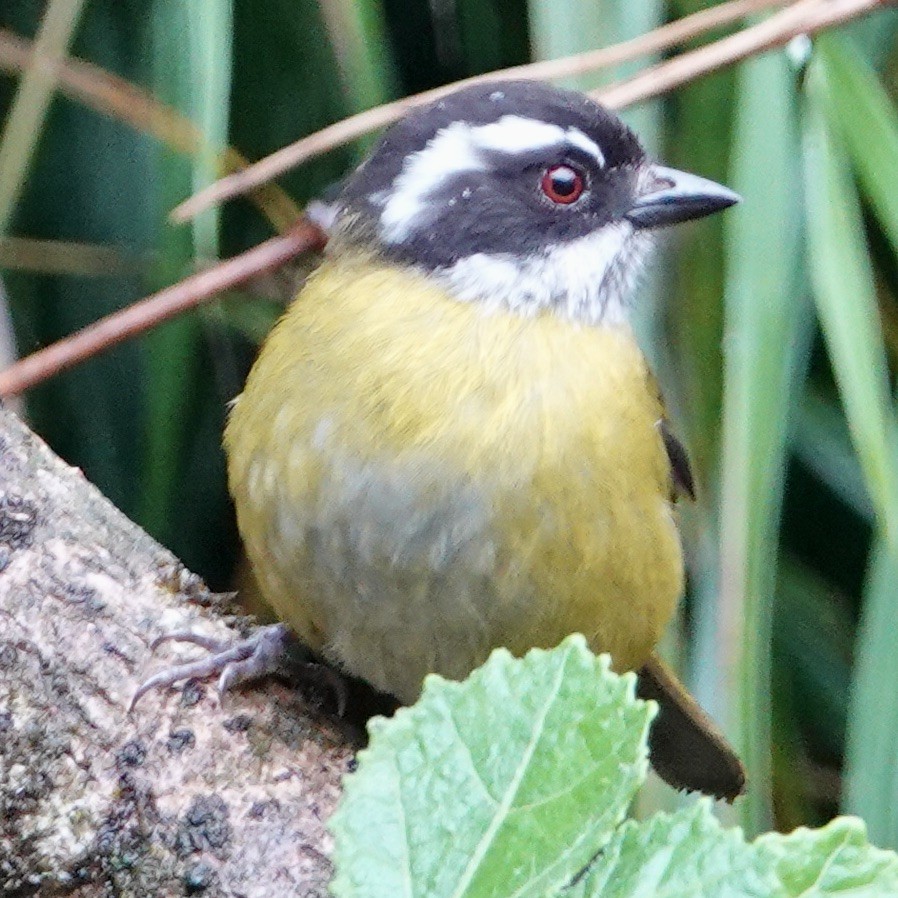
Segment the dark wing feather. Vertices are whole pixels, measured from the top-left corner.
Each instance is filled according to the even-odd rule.
[[[660,422],[660,431],[670,464],[673,483],[677,494],[688,496],[691,500],[695,500],[695,484],[686,449],[672,431],[667,420],[663,418]]]

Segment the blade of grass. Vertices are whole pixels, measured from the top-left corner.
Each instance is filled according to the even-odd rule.
[[[898,676],[898,655],[893,648],[896,617],[895,584],[898,580],[898,430],[890,406],[885,358],[870,260],[865,242],[859,201],[849,175],[847,157],[834,132],[839,113],[833,99],[832,73],[827,67],[832,57],[829,53],[813,62],[807,84],[805,155],[807,159],[808,223],[818,308],[850,430],[874,509],[878,530],[864,594],[863,616],[856,651],[857,663],[850,706],[844,806],[866,818],[872,837],[881,845],[898,845],[898,783],[895,779],[898,726],[898,695],[891,685]],[[883,152],[882,145],[870,149],[871,154]]]
[[[838,592],[835,586],[792,556],[787,555],[781,564],[777,587],[777,605],[775,616],[774,648],[781,667],[785,668],[799,699],[794,715],[806,730],[810,730],[819,753],[836,762],[842,754],[847,727],[848,695],[851,675],[854,626],[850,599]]]
[[[0,269],[17,270],[26,270],[48,274],[65,274],[86,277],[115,277],[140,272],[144,266],[140,259],[120,248],[115,246],[52,240],[41,240],[17,237],[0,237]]]
[[[27,170],[42,129],[55,86],[53,71],[53,64],[65,56],[79,24],[85,0],[52,0],[42,20],[35,44],[35,52],[31,64],[23,74],[0,140],[0,235],[6,235],[27,175]]]
[[[451,4],[443,4],[443,13],[437,12],[442,4],[429,4],[436,14],[433,23],[437,38],[437,56],[445,64],[456,58],[459,75],[475,75],[522,64],[532,56],[532,45],[530,40],[532,20],[525,12],[526,3],[521,0],[502,0],[486,3],[481,0],[456,0]],[[455,27],[449,30],[441,26],[441,18],[451,19],[454,13]],[[454,32],[456,47],[442,39],[442,34]]]
[[[662,24],[662,7],[658,0],[598,0],[586,3],[581,0],[565,0],[551,4],[530,0],[528,5],[532,43],[537,60],[555,60],[583,53],[596,46],[621,45],[636,41],[640,36],[650,34]],[[560,80],[561,86],[587,91],[632,74],[641,66],[639,62],[632,60],[617,65],[607,66],[597,70],[573,74]],[[658,108],[647,107],[627,111],[624,116],[630,126],[634,128],[651,152],[657,151],[659,119]],[[649,64],[658,60],[658,53],[650,53],[644,58]]]
[[[77,58],[60,60],[53,68],[58,93],[91,109],[125,123],[141,133],[151,135],[174,151],[190,155],[215,155],[204,143],[202,134],[195,124],[136,85],[93,64]],[[278,232],[284,233],[300,217],[301,211],[284,190],[274,184],[267,184],[251,192],[248,198],[258,206]],[[27,71],[34,56],[34,44],[4,28],[0,28],[0,71],[12,73]],[[238,152],[229,146],[218,158],[218,175],[245,168],[249,162]]]
[[[898,496],[894,493],[898,467],[898,440],[894,418],[889,416],[884,423],[890,443],[881,450],[892,452],[888,474],[892,475],[873,497],[882,530],[874,543],[864,593],[863,613],[857,639],[857,660],[849,713],[849,736],[845,763],[843,809],[864,816],[873,839],[885,846],[898,847],[898,698],[891,685],[898,677],[898,655],[894,648],[894,634],[898,625],[898,548],[895,528],[898,517]],[[884,88],[862,57],[845,42],[832,37],[821,44],[815,85],[821,90],[821,103],[830,127],[837,130],[848,151],[862,187],[894,251],[898,254],[898,200],[893,189],[898,172],[898,117]],[[871,276],[864,285],[865,305],[875,302]],[[862,227],[858,221],[855,233]]]
[[[335,57],[348,107],[353,112],[383,103],[395,95],[395,82],[380,0],[317,0],[319,5]]]
[[[714,709],[719,698],[719,683],[715,673],[716,619],[719,595],[719,544],[716,516],[719,493],[719,466],[723,365],[722,355],[724,259],[723,234],[727,216],[713,216],[672,232],[657,269],[668,272],[658,324],[661,339],[657,342],[656,364],[663,383],[677,385],[667,398],[675,422],[687,444],[698,487],[697,501],[683,506],[679,517],[688,565],[690,637],[686,675],[691,689],[705,708]],[[660,154],[666,163],[728,183],[728,164],[735,105],[734,72],[729,70],[685,86],[667,108],[676,111],[666,119],[665,145]],[[682,0],[672,6],[671,14],[681,16],[702,15],[715,8],[703,9],[708,0]],[[693,40],[686,49],[699,45]]]
[[[796,298],[800,231],[794,194],[782,186],[796,183],[797,134],[793,73],[783,53],[754,58],[740,70],[731,184],[744,196],[744,207],[730,219],[727,237],[725,360],[720,521],[720,602],[716,665],[722,679],[723,720],[744,758],[752,785],[741,808],[742,823],[752,834],[771,826],[771,762],[770,655],[772,606],[777,570],[779,517],[782,503],[787,430],[793,398],[804,381],[811,308]],[[781,229],[770,228],[770,221],[781,222]]]
[[[898,702],[894,685],[898,678],[898,653],[895,649],[896,617],[896,585],[898,581],[898,553],[888,541],[881,537],[874,541],[863,597],[863,613],[856,640],[856,660],[848,713],[848,735],[843,776],[842,811],[862,817],[866,822],[871,840],[883,847],[898,849],[898,757]]]
[[[835,35],[825,35],[818,40],[817,46],[820,62],[820,87],[825,93],[827,117],[838,130],[842,142],[849,155],[862,189],[894,250],[898,254],[898,191],[894,188],[898,181],[898,118],[893,101],[873,70],[864,60],[862,54],[845,39]]]
[[[0,364],[4,368],[14,363],[18,357],[16,342],[10,306],[2,277],[0,277]],[[21,417],[23,417],[23,403],[20,397],[11,397],[10,402],[4,402],[4,406],[8,408]]]
[[[873,510],[861,470],[852,446],[844,416],[839,408],[818,389],[809,388],[802,398],[796,429],[791,442],[792,448],[797,458],[820,478],[836,495],[859,515],[869,520],[873,519]]]
[[[147,376],[142,503],[139,522],[153,535],[177,551],[172,537],[178,517],[174,506],[182,490],[181,476],[191,429],[190,408],[196,400],[193,388],[200,382],[188,373],[197,370],[202,340],[199,318],[190,314],[165,325],[145,337]],[[230,92],[232,1],[224,0],[184,6],[177,0],[166,0],[153,6],[152,74],[157,93],[199,127],[205,145],[219,151],[227,146],[228,102]],[[219,210],[209,209],[195,219],[187,232],[165,227],[164,208],[183,191],[201,189],[216,178],[216,153],[185,158],[159,147],[158,177],[159,194],[157,227],[161,227],[161,264],[156,273],[157,283],[168,283],[200,264],[218,257]]]
[[[851,434],[880,527],[889,544],[898,546],[898,436],[891,407],[885,351],[879,319],[871,262],[865,239],[859,199],[851,179],[847,156],[827,118],[825,60],[813,60],[806,81],[803,121],[803,143],[807,226],[812,281],[817,310]]]

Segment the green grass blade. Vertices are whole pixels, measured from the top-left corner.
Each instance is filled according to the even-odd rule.
[[[809,388],[802,398],[795,432],[792,441],[792,448],[797,458],[823,482],[837,496],[863,518],[871,521],[874,513],[857,457],[853,449],[844,416],[835,403],[826,397],[820,389]]]
[[[591,3],[580,0],[557,0],[551,4],[540,0],[529,0],[528,5],[531,43],[535,59],[553,59],[613,43],[611,13],[612,0],[597,0]],[[590,73],[576,78],[564,79],[559,86],[571,89],[587,90],[598,86],[604,77],[602,73]]]
[[[874,509],[879,534],[865,590],[863,616],[856,652],[857,662],[849,718],[845,805],[867,818],[873,837],[882,844],[898,844],[897,784],[894,776],[898,733],[898,694],[892,686],[898,667],[893,641],[898,612],[894,583],[898,582],[898,434],[889,395],[886,364],[872,272],[858,198],[849,175],[846,154],[835,132],[846,133],[850,123],[840,117],[854,115],[839,97],[842,90],[855,90],[854,101],[869,110],[875,108],[877,91],[871,90],[836,47],[831,44],[809,71],[805,125],[805,153],[807,161],[808,225],[817,304],[850,431]],[[885,115],[874,116],[866,141],[866,152],[889,172],[896,165]],[[857,144],[852,155],[885,227],[893,205],[882,193],[872,161],[860,162],[865,150]]]
[[[197,373],[202,341],[198,318],[192,314],[159,328],[145,338],[147,367],[144,485],[141,521],[156,537],[177,548],[172,534],[176,499],[180,490],[187,449],[194,427],[191,414],[196,378],[184,374]],[[218,151],[227,146],[228,105],[231,83],[231,34],[233,13],[231,0],[217,0],[209,3],[184,6],[178,2],[159,2],[153,9],[152,75],[156,92],[194,122],[203,134],[205,144]],[[183,197],[211,182],[218,175],[214,152],[185,159],[165,148],[158,148],[159,183],[156,228],[160,228],[161,260],[156,275],[159,284],[167,284],[190,272],[199,261],[202,265],[218,256],[219,210],[207,210],[186,229],[167,226],[166,212]]]
[[[386,37],[381,0],[319,0],[319,5],[333,50],[349,112],[357,112],[388,101],[396,95],[395,75]]]
[[[16,95],[7,116],[0,142],[0,236],[7,232],[26,178],[29,164],[41,133],[48,109],[54,93],[53,62],[65,57],[79,23],[86,0],[54,0],[48,6],[35,41],[34,54],[35,64],[28,68],[23,75]]]
[[[856,644],[856,664],[848,718],[848,740],[844,764],[842,808],[844,812],[860,815],[867,823],[871,839],[883,847],[898,848],[898,780],[895,775],[898,758],[898,702],[894,685],[898,680],[898,653],[895,648],[898,554],[884,539],[875,541],[864,591],[864,610]]]
[[[557,0],[551,4],[536,0],[528,2],[531,38],[535,59],[553,59],[613,44],[640,36],[660,25],[663,19],[663,4],[656,0]],[[660,128],[659,106],[656,102],[625,110],[621,116],[637,131],[650,152],[657,152]],[[649,57],[624,65],[567,79],[560,86],[586,91],[629,75],[654,61]]]
[[[804,142],[806,213],[812,281],[821,325],[850,430],[880,525],[893,541],[898,531],[898,439],[891,410],[885,353],[878,314],[871,261],[867,249],[858,197],[850,176],[847,158],[825,115],[823,84],[824,70],[816,61],[808,73],[804,117]]]
[[[798,181],[795,166],[798,144],[792,71],[783,53],[753,59],[743,67],[739,75],[732,186],[744,196],[744,206],[730,217],[727,237],[726,334],[720,534],[721,568],[718,667],[724,683],[724,720],[746,762],[752,786],[741,809],[744,824],[751,833],[769,828],[771,821],[771,785],[770,656],[772,599],[776,581],[778,524],[782,501],[787,427],[796,385],[803,382],[810,307],[796,299],[799,225],[794,195],[782,186]],[[770,228],[770,221],[782,222],[782,229]]]
[[[843,751],[847,727],[848,692],[852,671],[852,653],[854,638],[854,624],[850,600],[830,582],[795,557],[787,554],[780,565],[775,616],[774,650],[796,693],[795,723],[812,735],[815,754],[836,763]]]
[[[875,543],[864,593],[864,610],[857,642],[857,661],[850,710],[849,738],[846,753],[843,807],[865,817],[872,835],[881,845],[898,846],[898,783],[894,773],[898,752],[898,702],[890,685],[898,675],[898,655],[894,650],[894,635],[898,621],[898,554],[893,541],[882,537]],[[886,90],[855,48],[831,35],[820,42],[820,84],[824,94],[826,113],[843,140],[863,190],[894,251],[898,254],[898,194],[894,191],[898,178],[898,117]],[[896,515],[898,511],[891,503],[888,513]],[[893,457],[893,469],[898,467],[898,458]]]
[[[828,116],[836,126],[856,172],[861,186],[894,250],[898,252],[898,160],[898,116],[893,102],[873,70],[847,41],[835,35],[824,35],[818,42],[821,75],[820,86],[825,93]]]

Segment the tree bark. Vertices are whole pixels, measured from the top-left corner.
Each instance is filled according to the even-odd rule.
[[[131,714],[127,707],[138,684],[163,665],[198,654],[196,647],[164,647],[154,654],[149,645],[162,632],[190,628],[221,639],[238,635],[214,596],[170,554],[116,510],[78,471],[64,464],[10,412],[0,409],[0,896],[248,896],[324,896],[331,871],[326,823],[353,755],[349,733],[338,721],[320,714],[292,690],[272,682],[219,700],[213,686],[195,683],[146,695]]]

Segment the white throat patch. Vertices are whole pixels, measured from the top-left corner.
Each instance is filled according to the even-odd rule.
[[[486,310],[506,310],[530,317],[548,310],[566,319],[590,325],[601,324],[617,326],[628,324],[628,300],[652,240],[645,232],[635,231],[627,221],[607,225],[588,235],[569,242],[548,247],[540,254],[529,257],[519,257],[509,254],[476,253],[432,273],[457,300],[481,303]]]
[[[485,152],[525,153],[564,144],[586,153],[594,158],[600,167],[605,161],[601,148],[580,130],[572,127],[565,128],[542,121],[514,115],[507,115],[490,124],[474,126],[461,121],[454,122],[437,133],[423,148],[406,159],[390,190],[373,199],[383,207],[380,217],[383,239],[390,243],[400,243],[410,234],[415,219],[425,210],[427,197],[441,185],[461,172],[486,170]]]

